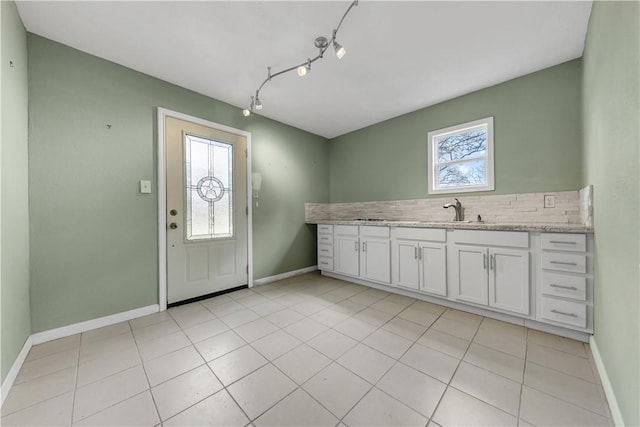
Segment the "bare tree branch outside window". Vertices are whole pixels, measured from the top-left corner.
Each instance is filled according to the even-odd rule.
[[[485,165],[484,157],[486,153],[487,145],[487,130],[484,128],[457,134],[450,135],[434,139],[437,145],[438,159],[438,163],[446,163],[439,165],[439,182],[441,186],[465,185],[472,185],[483,184],[486,182]],[[480,158],[477,160],[471,160],[474,158]]]

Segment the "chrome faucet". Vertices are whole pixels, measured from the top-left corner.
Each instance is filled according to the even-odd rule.
[[[463,212],[462,205],[459,200],[455,197],[456,203],[448,203],[444,205],[443,204],[443,208],[448,208],[453,207],[455,210],[455,221],[462,221],[463,219]]]

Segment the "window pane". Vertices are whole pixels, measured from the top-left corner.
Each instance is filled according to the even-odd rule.
[[[440,165],[438,169],[438,177],[439,187],[447,187],[465,185],[482,185],[486,184],[486,172],[485,174],[486,164],[484,158],[483,160],[479,160],[457,163],[446,165]]]
[[[224,142],[216,141],[190,135],[185,135],[184,147],[185,151],[185,225],[186,235],[186,241],[233,237],[232,169],[233,159],[233,146]]]
[[[436,137],[434,141],[437,147],[438,153],[438,163],[471,158],[485,157],[487,148],[487,129],[485,125],[481,127],[477,127],[460,132],[448,135]]]

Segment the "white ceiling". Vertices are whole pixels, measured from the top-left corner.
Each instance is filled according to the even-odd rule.
[[[331,49],[312,68],[312,72],[303,78],[292,72],[269,82],[262,91],[263,115],[322,136],[330,138],[415,110],[582,56],[592,1],[469,1],[369,1],[363,0],[346,18],[337,38],[349,53],[339,61]],[[18,9],[28,31],[242,108],[247,107],[254,92],[265,77],[267,65],[275,72],[301,62],[318,54],[312,42],[320,34],[328,37],[351,2],[345,1],[268,1],[256,2],[234,1],[146,1],[140,2],[66,1],[19,1]]]

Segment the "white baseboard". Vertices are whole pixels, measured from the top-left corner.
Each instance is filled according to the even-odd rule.
[[[11,388],[32,346],[32,337],[28,336],[21,350],[4,380],[1,387],[1,399],[0,406],[3,405],[5,400],[8,395]]]
[[[609,406],[614,423],[615,426],[625,426],[623,418],[615,396],[615,393],[609,378],[603,361],[596,343],[594,336],[592,336],[589,343],[595,364],[598,371]]]
[[[148,306],[139,308],[132,310],[82,322],[54,329],[37,333],[31,335],[31,340],[33,345],[40,344],[49,341],[73,335],[79,333],[118,323],[151,314],[159,311],[159,305],[155,304]]]
[[[292,277],[303,274],[309,273],[317,270],[317,265],[308,267],[288,272],[272,276],[265,277],[263,278],[253,280],[253,285],[256,286],[262,285]]]

